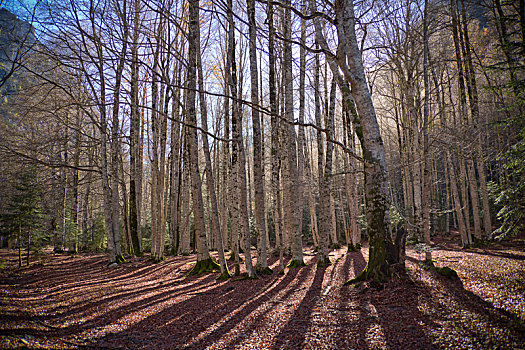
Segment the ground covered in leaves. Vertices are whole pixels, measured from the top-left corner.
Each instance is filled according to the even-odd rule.
[[[116,267],[108,267],[105,255],[82,255],[48,254],[30,266],[18,270],[16,252],[0,250],[0,348],[179,349],[497,349],[525,349],[525,245],[521,242],[475,249],[462,250],[452,243],[442,242],[432,255],[437,266],[448,266],[457,271],[459,277],[450,279],[420,266],[423,254],[411,249],[407,250],[408,276],[395,279],[378,289],[366,284],[355,286],[343,286],[344,282],[353,277],[365,267],[368,249],[347,253],[345,248],[331,253],[333,265],[325,269],[316,268],[314,253],[306,251],[307,266],[250,280],[215,281],[216,275],[187,277],[195,261],[194,256],[169,258],[160,264],[153,264],[146,257],[131,259]],[[273,268],[277,268],[277,262],[273,260]]]

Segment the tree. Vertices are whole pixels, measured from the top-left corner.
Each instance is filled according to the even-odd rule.
[[[260,116],[257,108],[252,107],[253,159],[255,198],[255,215],[258,234],[257,259],[256,270],[260,273],[272,273],[268,266],[267,257],[266,225],[265,210],[263,168],[263,151],[261,141],[262,136],[261,127]],[[251,88],[251,101],[254,106],[259,106],[259,94],[258,89],[259,87],[258,74],[256,38],[255,5],[255,0],[247,0],[248,15],[249,23],[249,44],[250,66]]]
[[[297,157],[297,138],[294,124],[293,91],[292,58],[291,33],[292,29],[291,22],[291,0],[284,1],[283,35],[284,39],[283,48],[283,69],[284,99],[285,119],[287,123],[285,126],[285,147],[283,160],[286,164],[287,174],[283,178],[284,197],[283,201],[286,214],[286,223],[287,233],[291,241],[292,259],[289,264],[289,267],[299,267],[304,266],[302,244],[302,231],[300,226],[302,211],[302,207],[298,206],[303,202],[296,200],[295,196],[302,191],[301,185],[298,172]]]
[[[41,191],[36,171],[36,168],[24,170],[20,177],[20,181],[15,187],[15,192],[12,197],[8,207],[7,213],[1,216],[3,230],[10,232],[17,232],[16,243],[18,250],[19,259],[18,263],[19,269],[22,265],[22,259],[21,255],[23,235],[25,232],[25,240],[27,251],[26,264],[29,266],[31,239],[36,232],[36,229],[40,228],[42,219],[39,207],[40,202]]]
[[[498,0],[494,0],[494,11],[499,41],[504,55],[503,65],[499,63],[496,68],[503,66],[509,77],[507,81],[501,88],[507,90],[511,90],[514,96],[514,100],[512,104],[516,111],[513,115],[505,119],[502,123],[507,130],[514,130],[514,135],[512,144],[500,158],[502,160],[504,169],[507,173],[507,180],[502,185],[502,191],[497,197],[496,202],[501,208],[498,213],[498,217],[501,221],[500,227],[493,232],[492,236],[502,239],[519,233],[525,226],[525,145],[525,94],[525,80],[521,74],[525,69],[523,58],[525,57],[525,1],[520,1],[518,6],[505,6]],[[512,35],[513,28],[520,28],[518,34]]]
[[[368,263],[364,270],[356,277],[355,281],[370,279],[378,281],[384,280],[390,276],[393,265],[397,264],[399,260],[399,254],[392,241],[389,213],[390,203],[387,188],[387,179],[385,151],[374,107],[365,74],[362,57],[356,34],[356,21],[353,0],[339,0],[334,3],[334,11],[336,15],[337,30],[340,49],[336,55],[331,52],[322,32],[321,24],[318,18],[314,20],[316,35],[316,39],[329,61],[331,70],[343,94],[344,102],[353,113],[353,124],[360,142],[364,161],[365,183],[365,198],[368,233],[370,247]],[[316,12],[315,2],[310,0],[311,11]],[[344,73],[344,79],[340,72]]]
[[[130,97],[131,101],[130,110],[130,137],[130,181],[129,210],[131,243],[133,248],[133,254],[139,257],[142,253],[141,234],[141,227],[140,223],[141,215],[141,205],[142,171],[142,157],[139,157],[141,147],[140,140],[139,80],[139,60],[138,55],[140,28],[142,15],[141,14],[142,0],[133,0],[133,26],[131,48],[131,62]]]
[[[199,0],[189,0],[189,7],[188,53],[186,106],[188,126],[186,130],[187,134],[187,144],[191,168],[190,169],[193,208],[195,231],[195,242],[197,254],[197,262],[194,268],[192,269],[191,274],[199,274],[209,272],[221,267],[214,262],[210,256],[207,241],[204,217],[204,210],[202,194],[202,183],[199,168],[197,125],[196,110],[196,85],[197,55],[201,53],[198,46],[199,40]]]

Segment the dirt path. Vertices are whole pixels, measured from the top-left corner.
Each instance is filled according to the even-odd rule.
[[[363,286],[356,288],[342,284],[365,267],[367,251],[346,254],[345,249],[335,251],[331,258],[335,263],[327,269],[317,269],[312,251],[306,251],[307,267],[287,271],[285,275],[274,274],[254,280],[217,282],[214,275],[186,277],[195,257],[172,257],[160,264],[152,264],[146,258],[134,259],[114,268],[108,268],[103,255],[81,256],[49,255],[39,264],[17,271],[14,252],[0,251],[0,259],[6,266],[0,270],[0,348],[205,349],[494,349],[525,349],[525,254],[521,247],[509,249],[504,247],[463,251],[452,245],[442,245],[441,249],[433,252],[438,266],[448,265],[458,271],[459,279],[449,279],[421,269],[417,263],[421,256],[409,249],[409,278],[392,280],[380,291]]]

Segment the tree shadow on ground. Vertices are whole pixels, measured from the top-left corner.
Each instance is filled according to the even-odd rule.
[[[394,277],[378,290],[366,283],[362,285],[344,287],[342,294],[348,296],[342,300],[339,307],[343,310],[352,312],[342,313],[339,319],[341,324],[347,324],[346,331],[346,340],[341,344],[341,348],[352,348],[363,349],[376,348],[399,349],[434,349],[439,347],[433,345],[432,341],[422,326],[437,327],[430,318],[418,309],[418,296],[421,292],[420,288],[405,278]],[[361,252],[353,252],[348,254],[347,259],[352,260],[353,270],[353,277],[357,275],[365,268],[366,264],[364,257]]]
[[[162,308],[122,331],[110,334],[98,340],[94,347],[121,346],[126,343],[125,348],[137,348],[145,344],[150,348],[165,349],[179,348],[192,349],[202,349],[216,342],[234,328],[259,307],[292,283],[302,283],[304,278],[300,268],[289,271],[282,279],[277,274],[256,280],[247,280],[222,282],[204,291],[189,294],[185,293],[180,301],[173,301],[172,305]],[[260,292],[256,295],[249,295],[254,289]]]
[[[469,348],[525,348],[525,328],[523,320],[513,313],[502,308],[495,307],[492,303],[485,300],[478,295],[465,288],[461,279],[457,277],[450,278],[442,276],[433,270],[422,272],[430,281],[431,285],[417,282],[420,291],[419,295],[421,302],[427,310],[426,314],[446,331],[444,327],[450,327],[456,333],[451,336],[449,341],[456,343],[456,347]],[[424,261],[407,257],[407,260],[420,264]]]
[[[120,266],[116,268],[108,268],[105,263],[100,261],[100,257],[88,258],[70,263],[60,258],[52,265],[54,269],[48,268],[25,271],[27,278],[23,279],[23,285],[17,282],[23,275],[11,277],[11,297],[15,296],[17,301],[17,309],[0,313],[0,320],[4,327],[0,327],[0,335],[44,337],[56,339],[103,328],[134,312],[139,312],[143,309],[155,306],[175,296],[198,290],[215,281],[215,275],[208,275],[204,277],[188,279],[188,283],[180,286],[181,278],[174,278],[173,270],[181,269],[188,262],[177,258],[160,264],[152,264],[146,260],[139,263],[140,270],[131,270]],[[154,274],[160,272],[164,280],[159,282],[159,276]],[[33,306],[37,307],[42,311],[34,312]],[[2,310],[7,310],[5,306],[0,305]],[[170,284],[176,285],[175,291]]]
[[[520,242],[516,242],[515,244],[508,243],[504,244],[498,243],[489,243],[489,245],[476,248],[463,248],[454,243],[448,242],[442,242],[436,245],[441,250],[446,251],[461,252],[465,252],[487,256],[491,256],[503,258],[507,259],[520,260],[525,260],[525,254],[522,254],[509,252],[509,250],[514,250],[520,252],[525,248],[524,244]]]
[[[299,349],[304,348],[304,342],[307,333],[312,324],[313,313],[313,307],[316,303],[316,299],[321,295],[322,289],[322,285],[325,273],[325,269],[316,266],[316,260],[315,260],[303,269],[305,273],[311,273],[315,268],[315,273],[312,283],[291,317],[285,325],[276,336],[273,344],[272,349]]]

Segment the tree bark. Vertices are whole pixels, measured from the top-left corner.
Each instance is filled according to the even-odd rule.
[[[300,225],[301,208],[297,197],[302,190],[300,180],[298,176],[297,153],[297,139],[294,125],[293,96],[292,54],[291,39],[292,22],[291,21],[291,0],[284,0],[285,5],[283,23],[283,36],[285,40],[283,44],[283,73],[285,106],[285,118],[288,123],[286,126],[285,153],[285,161],[288,168],[288,175],[283,179],[283,183],[285,192],[284,201],[284,206],[288,213],[286,223],[289,236],[290,234],[292,258],[289,265],[291,267],[297,267],[304,266],[302,246],[302,231]]]
[[[187,120],[189,126],[187,129],[188,153],[189,153],[193,208],[197,258],[197,262],[191,274],[199,274],[209,272],[217,268],[217,264],[210,257],[207,243],[202,192],[202,183],[199,169],[198,154],[198,137],[196,128],[197,124],[196,111],[196,57],[199,52],[197,45],[197,40],[199,33],[199,0],[189,0],[189,17],[188,40],[187,92],[186,101]]]
[[[251,108],[252,116],[253,154],[253,162],[254,184],[255,214],[258,236],[256,270],[260,273],[268,273],[272,271],[268,268],[267,256],[266,224],[265,215],[265,199],[264,188],[263,165],[263,160],[262,137],[260,116],[257,108]],[[249,55],[250,67],[251,89],[251,101],[254,106],[259,106],[259,89],[256,39],[255,0],[247,0],[249,31]]]
[[[284,244],[282,224],[281,208],[280,173],[280,156],[279,137],[280,121],[278,117],[278,105],[276,93],[276,80],[275,71],[276,67],[275,46],[275,32],[273,16],[273,3],[269,1],[267,5],[269,33],[268,45],[269,63],[269,94],[271,117],[271,175],[274,224],[274,229],[276,237],[276,241],[279,251],[279,264],[280,272],[284,272]]]
[[[221,272],[220,279],[228,279],[230,276],[224,253],[223,238],[221,230],[215,184],[215,179],[213,171],[207,132],[208,128],[206,97],[204,93],[205,89],[203,78],[200,45],[200,31],[195,32],[197,51],[197,64],[198,76],[199,96],[201,115],[201,126],[204,132],[202,136],[203,149],[205,158],[205,164],[207,183],[207,188],[211,204],[209,216],[211,217],[211,227],[214,233],[214,237],[217,243],[217,247],[219,259],[219,263]]]
[[[131,55],[131,69],[130,92],[131,103],[130,114],[130,176],[129,211],[130,231],[133,255],[138,256],[142,255],[140,240],[140,223],[138,218],[140,217],[140,205],[137,197],[139,192],[138,186],[141,179],[139,175],[139,168],[138,163],[143,161],[139,158],[140,140],[140,124],[139,101],[139,80],[138,42],[140,30],[141,16],[141,0],[134,0],[133,15],[134,14]]]

